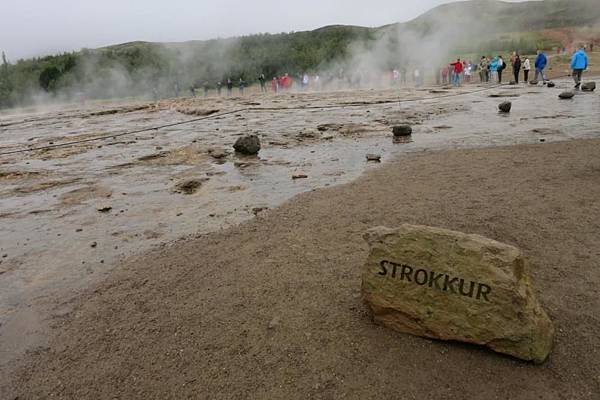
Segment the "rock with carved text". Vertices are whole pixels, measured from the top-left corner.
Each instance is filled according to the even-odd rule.
[[[461,341],[486,346],[498,352],[538,363],[545,361],[552,348],[554,329],[552,323],[536,298],[527,270],[528,262],[517,248],[480,236],[423,226],[403,225],[396,229],[380,227],[369,230],[364,236],[370,247],[370,254],[364,268],[362,283],[363,298],[372,310],[374,321],[398,331],[435,339]]]

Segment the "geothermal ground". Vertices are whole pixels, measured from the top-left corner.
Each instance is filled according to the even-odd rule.
[[[596,399],[600,391],[599,316],[600,253],[600,95],[580,92],[571,100],[558,100],[558,93],[573,86],[570,80],[556,80],[557,88],[525,85],[352,91],[170,100],[153,103],[114,103],[0,115],[0,154],[0,173],[0,393],[2,398],[244,398],[506,398],[507,390],[514,399]],[[556,348],[547,364],[534,366],[475,347],[416,338],[373,326],[360,299],[360,269],[368,251],[360,236],[368,227],[406,222],[424,224],[477,233],[520,247],[536,266],[531,272],[540,299],[558,328]],[[235,155],[231,146],[239,136],[251,133],[259,135],[263,147],[257,158]],[[415,132],[409,140],[393,140],[391,126],[405,123],[412,125]],[[511,114],[498,114],[498,104],[506,99],[514,102]],[[367,162],[367,153],[381,154],[382,163]],[[129,132],[194,120],[198,121],[135,133]]]

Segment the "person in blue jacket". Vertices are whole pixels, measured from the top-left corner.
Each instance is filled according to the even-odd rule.
[[[499,58],[495,57],[491,60],[491,61],[489,65],[490,75],[490,79],[492,82],[497,81],[498,77]]]
[[[535,77],[534,79],[537,83],[538,78],[541,74],[543,82],[545,83],[547,79],[546,78],[544,71],[547,66],[548,62],[547,56],[540,50],[538,50],[538,54],[535,63],[535,70],[536,68]]]
[[[588,68],[588,57],[585,51],[585,47],[583,45],[572,55],[571,67],[573,71],[573,78],[575,82],[575,88],[578,89],[580,88],[582,75],[583,71]]]

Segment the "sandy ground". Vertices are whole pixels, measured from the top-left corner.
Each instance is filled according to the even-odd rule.
[[[571,101],[558,101],[557,94],[572,83],[559,79],[557,89],[528,86],[440,88],[264,95],[227,99],[185,99],[148,103],[95,104],[45,112],[1,115],[0,152],[83,139],[184,120],[215,111],[247,110],[211,120],[74,146],[0,157],[0,394],[30,398],[48,397],[50,393],[73,398],[309,398],[396,398],[398,393],[407,398],[441,398],[478,397],[481,392],[500,399],[502,384],[515,387],[515,399],[543,392],[543,398],[590,398],[599,385],[598,363],[594,363],[598,307],[595,269],[598,244],[597,141],[581,139],[600,137],[599,94],[580,94]],[[483,234],[524,248],[542,270],[532,271],[543,301],[560,327],[557,351],[548,365],[534,367],[468,346],[433,342],[397,334],[372,326],[360,300],[358,274],[366,249],[359,235],[370,226],[402,222],[424,223]],[[258,158],[240,157],[230,152],[232,142],[243,133],[258,133],[264,145]],[[410,122],[415,131],[410,141],[393,141],[390,126]],[[499,115],[496,104],[508,98],[515,103],[511,115]],[[366,153],[381,154],[384,166],[366,162]],[[186,194],[178,188],[192,179],[199,186]],[[356,183],[333,189],[322,189],[352,181],[366,171],[371,171]],[[441,370],[435,389],[430,387],[432,369]],[[447,150],[513,145],[499,150]],[[214,149],[227,152],[223,159],[210,156]],[[290,179],[297,172],[307,173],[309,179]],[[316,191],[275,208],[300,193]],[[521,373],[531,377],[526,383],[516,377]],[[167,246],[185,235],[196,236]],[[465,382],[474,375],[472,388]]]
[[[126,262],[105,282],[78,298],[74,311],[54,320],[57,333],[48,347],[33,353],[10,394],[22,398],[56,397],[61,398],[349,398],[462,399],[466,398],[513,399],[597,399],[600,392],[600,316],[600,245],[600,140],[582,140],[563,143],[442,152],[405,156],[346,185],[304,194],[242,225],[220,232],[169,245]],[[557,326],[556,348],[549,361],[539,367],[471,346],[415,338],[373,325],[360,297],[360,271],[368,250],[360,235],[369,227],[383,225],[394,226],[404,222],[431,225],[481,234],[522,248],[535,264],[531,272],[542,302]]]

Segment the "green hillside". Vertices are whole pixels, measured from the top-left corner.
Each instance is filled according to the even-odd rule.
[[[157,43],[133,42],[103,48],[10,62],[5,57],[0,66],[0,107],[25,105],[41,99],[67,100],[75,96],[84,95],[89,98],[106,98],[156,93],[173,96],[175,86],[183,91],[192,86],[201,87],[207,82],[211,87],[229,77],[235,80],[242,78],[250,84],[262,73],[269,77],[288,73],[295,76],[306,71],[321,74],[325,80],[340,74],[380,74],[394,67],[418,65],[431,68],[454,55],[506,50],[532,51],[539,47],[562,45],[557,39],[543,36],[542,29],[569,27],[596,27],[600,18],[599,0],[554,0],[508,3],[492,0],[475,0],[442,5],[409,22],[374,28],[347,26],[329,26],[312,31],[275,34],[260,34],[237,38],[177,43]]]

